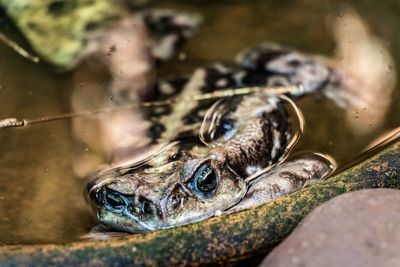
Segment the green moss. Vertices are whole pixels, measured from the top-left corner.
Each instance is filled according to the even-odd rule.
[[[121,16],[123,9],[112,0],[0,0],[0,4],[14,21],[19,28],[31,44],[33,49],[45,60],[51,63],[64,68],[69,68],[73,66],[79,58],[84,48],[86,32],[114,18]]]

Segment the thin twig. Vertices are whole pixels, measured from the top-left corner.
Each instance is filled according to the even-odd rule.
[[[39,57],[34,56],[32,55],[20,46],[15,42],[10,39],[2,33],[0,31],[0,41],[1,41],[11,48],[17,53],[23,57],[35,63],[37,63],[40,61]]]
[[[145,102],[120,106],[85,111],[74,113],[69,113],[33,119],[27,119],[27,118],[20,120],[16,118],[7,118],[0,121],[0,129],[8,128],[23,127],[28,125],[72,118],[81,117],[86,117],[101,114],[115,112],[128,109],[157,107],[162,106],[171,105],[183,101],[202,101],[210,99],[243,95],[262,92],[275,95],[280,95],[290,93],[297,93],[303,89],[301,87],[293,86],[288,87],[251,87],[221,90],[210,93],[198,95],[188,98],[177,97],[167,100],[161,101]]]

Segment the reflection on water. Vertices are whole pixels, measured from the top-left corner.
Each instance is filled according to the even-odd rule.
[[[306,119],[305,133],[295,150],[317,151],[334,157],[341,166],[360,152],[377,136],[399,124],[395,107],[388,113],[391,98],[394,103],[398,102],[398,93],[391,97],[396,71],[380,41],[368,34],[373,33],[384,36],[385,43],[393,46],[393,50],[398,49],[400,45],[396,31],[384,30],[398,27],[400,23],[394,9],[386,8],[384,4],[373,3],[352,1],[361,17],[369,18],[365,25],[354,13],[339,13],[331,2],[321,5],[305,0],[289,5],[276,1],[239,2],[211,4],[207,7],[203,3],[175,1],[162,5],[180,6],[203,13],[204,23],[195,37],[189,41],[183,52],[185,56],[163,64],[158,76],[165,76],[191,73],[194,68],[202,66],[207,62],[221,61],[230,64],[239,50],[269,40],[298,48],[313,53],[333,54],[334,40],[337,44],[336,57],[344,70],[353,72],[352,76],[364,81],[370,89],[368,94],[361,94],[368,106],[363,104],[343,111],[328,101],[317,101],[310,96],[297,101]],[[0,135],[0,228],[1,235],[0,243],[8,244],[64,242],[76,240],[95,224],[82,196],[87,174],[110,160],[114,148],[117,144],[123,148],[125,144],[137,144],[134,150],[130,145],[120,151],[122,156],[114,155],[115,161],[136,150],[139,157],[148,141],[144,137],[148,124],[137,112],[125,111],[101,116],[62,121],[30,126],[23,130],[1,130]],[[95,63],[88,61],[82,64],[72,73],[60,74],[43,64],[34,64],[19,56],[6,46],[0,45],[0,117],[35,118],[55,114],[114,106],[116,101],[109,89],[109,76]],[[3,32],[21,39],[4,19],[1,26]],[[333,32],[327,31],[326,20],[332,16],[338,18],[330,23]],[[399,58],[396,53],[393,61],[398,62]],[[391,118],[386,123],[383,116]]]
[[[349,127],[354,131],[361,135],[365,135],[381,127],[391,102],[392,93],[396,83],[395,64],[383,41],[372,35],[366,24],[358,14],[351,10],[347,10],[334,20],[332,27],[337,49],[335,55],[338,67],[342,69],[346,76],[344,80],[347,89],[341,92],[343,101],[348,101],[347,112],[347,119]],[[332,97],[340,98],[337,95]]]

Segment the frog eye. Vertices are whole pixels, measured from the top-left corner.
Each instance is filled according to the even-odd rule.
[[[125,206],[125,202],[123,198],[116,192],[112,190],[108,189],[106,189],[104,198],[105,204],[113,209],[118,210],[122,210]]]
[[[213,192],[217,186],[217,176],[214,170],[208,165],[210,164],[204,164],[196,171],[190,183],[190,187],[199,193],[201,193],[207,195]]]

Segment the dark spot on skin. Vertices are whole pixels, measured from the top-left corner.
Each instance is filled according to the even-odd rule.
[[[287,62],[288,67],[289,66],[295,68],[300,66],[301,64],[302,63],[298,60],[294,59]]]
[[[261,71],[267,71],[265,68],[266,64],[277,58],[286,54],[287,54],[287,51],[280,49],[275,49],[267,48],[267,49],[259,51],[259,54],[254,61],[249,59],[249,55],[247,55],[243,61],[243,63],[244,67],[252,70]]]
[[[32,22],[29,22],[27,25],[29,29],[36,32],[37,34],[45,36],[46,35],[48,35],[48,32],[37,24]]]
[[[279,185],[275,184],[273,184],[271,190],[275,194],[282,192],[282,190]]]
[[[61,16],[69,12],[74,9],[76,5],[75,1],[57,0],[53,0],[55,1],[50,2],[47,8],[49,13],[54,16]]]
[[[191,36],[196,27],[190,24],[186,24],[178,21],[174,18],[180,13],[160,14],[154,14],[151,12],[149,12],[143,16],[144,22],[152,37],[159,42],[162,42],[162,39],[167,38],[170,36],[174,36],[174,41],[170,48],[172,52],[176,50],[183,45],[187,38]],[[162,59],[159,60],[162,61]]]
[[[182,117],[183,124],[186,124],[187,125],[196,123],[201,122],[203,118],[199,116],[197,115],[199,114],[190,114],[186,115],[183,119]]]
[[[210,67],[204,70],[206,70],[206,75],[204,85],[201,89],[201,92],[206,93],[211,92],[218,88],[221,89],[221,88],[225,88],[234,87],[235,83],[232,77],[232,72],[223,72],[220,70],[214,67]],[[223,87],[217,85],[219,80],[224,80],[226,81],[226,85],[222,86]]]
[[[204,111],[208,109],[215,101],[216,100],[206,100],[198,103],[196,107],[188,112],[182,119],[183,123],[189,125],[187,124],[192,124],[197,123],[203,121],[203,116],[201,116],[199,115],[201,111]]]
[[[163,100],[168,99],[179,94],[183,89],[186,84],[187,84],[188,80],[187,78],[175,78],[168,80],[159,82],[154,84],[152,91],[154,92],[154,94],[151,99],[152,101],[157,100]],[[160,88],[162,85],[162,83],[166,83],[173,88],[173,92],[171,94],[165,95]]]
[[[296,173],[291,172],[287,171],[281,172],[279,176],[283,178],[288,178],[292,184],[294,184],[296,187],[301,186],[305,183],[307,179],[306,178],[296,174]]]
[[[165,130],[166,129],[164,125],[158,122],[153,122],[153,123],[148,130],[148,136],[149,136],[153,139],[157,139]]]
[[[163,16],[158,17],[158,18],[149,14],[145,16],[144,17],[144,21],[146,25],[150,32],[154,34],[164,35],[173,31],[172,26],[173,25],[171,17]]]
[[[251,71],[246,71],[246,73],[240,81],[237,81],[237,86],[253,86],[262,85],[266,83],[268,76],[265,72]]]
[[[57,1],[55,1],[51,2],[48,6],[48,12],[54,15],[61,15],[64,11],[65,6],[65,2],[61,0]]]
[[[86,28],[85,26],[86,31],[92,31],[96,29],[97,27],[98,29],[99,24],[95,22],[90,22],[86,24]]]
[[[107,55],[110,56],[117,51],[117,49],[115,45],[112,45],[108,50]]]
[[[168,106],[166,105],[167,106],[163,106],[152,108],[150,111],[150,116],[156,117],[160,116],[164,116],[170,114],[172,110],[172,108],[169,104]]]

